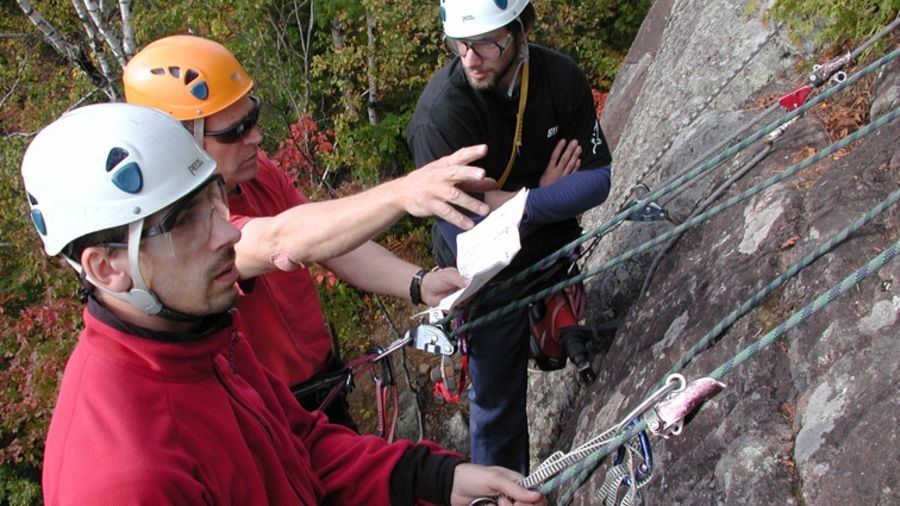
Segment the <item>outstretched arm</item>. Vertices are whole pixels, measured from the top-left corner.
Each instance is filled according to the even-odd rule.
[[[237,266],[242,278],[248,278],[277,269],[290,271],[305,262],[320,261],[341,255],[355,248],[385,229],[406,213],[420,217],[437,216],[464,229],[473,227],[472,220],[453,207],[458,206],[479,215],[486,215],[489,210],[487,205],[468,195],[466,191],[484,191],[496,184],[486,176],[483,169],[465,165],[484,156],[487,147],[480,145],[461,149],[454,153],[431,163],[405,176],[382,184],[364,192],[344,198],[296,206],[272,217],[251,218],[242,228],[242,238],[237,245]]]
[[[361,290],[388,295],[410,301],[409,289],[411,280],[420,267],[399,258],[381,246],[371,241],[367,241],[357,248],[341,256],[321,262],[326,267],[344,280]],[[454,268],[446,268],[425,274],[421,284],[421,295],[423,303],[435,307],[442,298],[465,286],[469,282]]]

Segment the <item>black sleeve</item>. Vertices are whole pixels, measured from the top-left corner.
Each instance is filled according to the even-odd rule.
[[[409,449],[397,463],[392,471],[390,479],[390,498],[392,506],[413,506],[420,500],[449,506],[453,482],[453,475],[456,466],[464,461],[459,458],[449,454],[432,454],[429,448],[423,445],[415,445]]]
[[[569,105],[564,108],[567,112],[564,116],[560,130],[562,138],[577,139],[582,147],[582,165],[579,170],[594,169],[611,165],[612,157],[598,118],[595,112],[595,106],[590,86],[583,72],[575,66],[569,81],[572,87],[569,94],[560,94],[563,100],[567,100]]]

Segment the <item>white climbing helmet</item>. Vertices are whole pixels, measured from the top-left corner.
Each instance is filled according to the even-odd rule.
[[[216,168],[216,162],[200,148],[186,129],[171,116],[151,108],[119,103],[108,103],[82,107],[65,114],[42,130],[29,145],[23,158],[21,170],[31,209],[31,217],[49,255],[58,255],[67,244],[87,234],[136,222],[172,204],[208,180]]]
[[[445,35],[455,38],[465,38],[480,35],[495,30],[504,26],[518,18],[528,4],[530,0],[440,0],[440,17],[443,24]]]

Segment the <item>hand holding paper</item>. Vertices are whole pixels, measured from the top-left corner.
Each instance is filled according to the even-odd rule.
[[[444,298],[437,307],[447,312],[472,296],[492,278],[510,263],[521,248],[519,229],[525,206],[528,190],[523,188],[511,199],[495,210],[491,214],[472,229],[457,236],[457,270],[470,281],[468,286]]]

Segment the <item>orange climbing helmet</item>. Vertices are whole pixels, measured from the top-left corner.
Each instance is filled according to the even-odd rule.
[[[175,35],[156,40],[135,55],[126,66],[123,73],[124,90],[127,102],[151,107],[167,112],[179,120],[185,121],[208,117],[230,106],[250,91],[254,84],[245,70],[230,51],[219,43],[199,37],[187,35]]]

